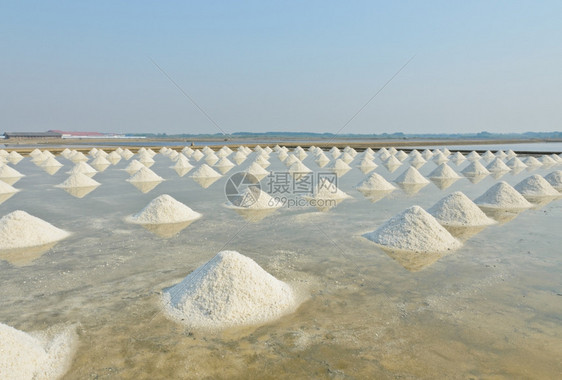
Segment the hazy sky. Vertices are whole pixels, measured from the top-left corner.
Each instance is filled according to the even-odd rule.
[[[562,1],[554,1],[250,1],[90,1],[0,1],[0,118],[2,131],[44,131],[50,129],[113,132],[208,133],[220,132],[151,62],[150,57],[226,131],[293,131],[336,132],[414,55],[414,59],[342,132],[347,133],[490,132],[561,131],[562,127]]]

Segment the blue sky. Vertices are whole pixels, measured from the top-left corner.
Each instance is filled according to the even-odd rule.
[[[3,131],[42,131],[50,129],[115,132],[196,133],[220,132],[151,62],[150,57],[226,131],[291,131],[336,132],[415,54],[415,58],[341,133],[409,133],[562,131],[562,2],[480,1],[354,1],[202,2],[110,1],[81,2],[71,1],[0,1],[0,118]]]

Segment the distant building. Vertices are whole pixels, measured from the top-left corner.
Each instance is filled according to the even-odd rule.
[[[70,131],[52,130],[47,131],[50,132],[57,133],[61,134],[62,138],[105,138],[106,134],[98,132],[74,132]]]
[[[52,131],[46,132],[4,132],[4,139],[58,139],[62,138],[62,134]]]

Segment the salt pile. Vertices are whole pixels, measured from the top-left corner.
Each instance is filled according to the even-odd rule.
[[[13,194],[19,191],[21,191],[8,184],[0,179],[0,195]]]
[[[336,159],[341,155],[341,151],[335,146],[331,148],[329,152],[331,153],[333,158]]]
[[[460,248],[461,243],[450,234],[434,217],[418,206],[413,206],[392,218],[373,232],[366,234],[363,236],[386,249],[395,250],[411,251],[419,253],[433,253],[444,252]]]
[[[320,152],[315,160],[315,163],[321,168],[326,166],[330,161],[330,159],[322,152]]]
[[[16,151],[11,151],[7,157],[10,163],[11,163],[14,165],[18,164],[24,157]]]
[[[440,165],[434,170],[429,174],[429,178],[436,179],[457,179],[461,177],[450,167],[445,163],[443,163]]]
[[[466,160],[466,159],[462,153],[457,151],[454,155],[453,154],[452,160],[457,166]]]
[[[427,184],[430,182],[425,177],[420,174],[418,170],[410,166],[406,171],[396,178],[395,182],[401,184]]]
[[[417,156],[413,156],[410,160],[410,165],[415,168],[418,169],[424,165],[427,161],[420,155],[415,155]]]
[[[243,153],[239,151],[237,151],[232,157],[232,158],[237,165],[239,165],[246,160],[247,156]]]
[[[541,166],[542,164],[539,160],[532,156],[528,156],[524,161],[525,164],[529,167],[534,167]]]
[[[77,337],[74,326],[63,328],[54,328],[46,331],[29,334],[0,323],[0,377],[4,380],[20,380],[24,379],[45,380],[61,378],[68,370],[77,345]]]
[[[63,165],[53,157],[49,157],[40,164],[41,167],[62,167]]]
[[[557,197],[561,195],[546,179],[539,175],[535,174],[523,180],[513,187],[526,198],[545,197]]]
[[[191,177],[196,178],[217,178],[221,177],[221,174],[217,172],[209,166],[207,164],[203,164],[192,173]]]
[[[143,167],[140,169],[128,179],[126,180],[129,182],[160,182],[165,180],[153,171],[147,167]]]
[[[128,149],[125,149],[120,153],[123,158],[128,161],[129,160],[135,155]]]
[[[390,171],[399,167],[402,165],[402,162],[395,157],[394,156],[390,156],[385,160],[383,162],[384,166]]]
[[[263,210],[280,208],[282,205],[281,201],[272,197],[257,186],[248,186],[236,196],[228,196],[232,201],[227,203],[227,207],[240,208],[254,210]]]
[[[169,195],[163,194],[154,199],[139,212],[126,218],[127,222],[138,224],[166,224],[179,223],[197,220],[202,216],[200,213],[194,211],[184,204],[176,200]]]
[[[300,161],[297,161],[289,167],[289,171],[295,180],[299,180],[301,178],[305,176],[312,171]]]
[[[75,163],[84,162],[88,161],[88,158],[81,152],[75,151],[69,158],[71,161]]]
[[[467,160],[472,161],[478,161],[481,157],[476,151],[472,151],[466,156]]]
[[[297,157],[292,154],[289,154],[285,160],[284,159],[284,164],[288,167],[289,167],[298,162],[300,162],[300,161]]]
[[[497,157],[486,167],[488,171],[493,172],[504,172],[509,171],[512,169],[506,165],[502,160],[501,158]]]
[[[215,153],[211,151],[210,153],[206,155],[205,160],[206,163],[211,166],[216,164],[219,160],[219,159]]]
[[[348,172],[352,168],[341,158],[339,158],[335,160],[335,161],[328,169],[333,172],[337,174],[338,176],[342,176]],[[344,155],[346,154],[345,152]]]
[[[473,202],[463,193],[459,191],[457,191],[443,198],[428,210],[429,213],[435,217],[440,224],[453,227],[468,227],[485,226],[497,223],[496,221],[490,218]]]
[[[523,163],[520,159],[516,157],[512,157],[506,164],[508,167],[514,170],[527,168],[527,165]]]
[[[440,165],[449,161],[449,160],[446,155],[441,152],[438,152],[433,159],[434,162],[438,165]]]
[[[496,156],[489,150],[487,150],[482,156],[482,157],[485,161],[489,162],[496,158]]]
[[[195,150],[191,156],[190,158],[192,158],[196,161],[198,162],[199,161],[204,157],[204,154],[199,150]]]
[[[223,157],[216,163],[215,167],[223,174],[224,174],[230,170],[235,166],[228,158],[224,157]]]
[[[112,165],[116,165],[122,158],[122,157],[118,152],[114,151],[110,153],[109,153],[106,158]]]
[[[97,172],[95,169],[85,162],[81,161],[80,161],[66,174],[73,175],[71,174],[81,173],[91,177],[95,175]]]
[[[550,166],[556,164],[557,162],[555,161],[550,157],[546,155],[542,155],[538,160],[542,165],[546,166]]]
[[[277,279],[265,271],[253,260],[235,251],[222,251],[208,262],[191,273],[180,283],[163,291],[164,309],[172,319],[195,328],[218,329],[236,326],[259,324],[275,320],[286,314],[293,312],[299,304],[299,300],[291,286]]]
[[[545,178],[551,185],[553,187],[559,191],[562,191],[562,170],[558,170],[552,172],[546,176],[545,177]]]
[[[127,167],[124,170],[130,174],[131,175],[135,173],[142,168],[145,167],[142,163],[135,159],[136,160],[131,161]]]
[[[331,200],[341,200],[351,198],[351,196],[339,189],[336,184],[335,181],[331,181],[327,178],[321,178],[319,182],[314,189],[312,198],[316,199]]]
[[[352,162],[354,158],[354,157],[349,154],[348,152],[345,152],[337,159],[340,160],[346,164],[348,164]]]
[[[15,183],[23,177],[24,177],[24,175],[18,171],[5,164],[0,164],[0,180],[1,180],[11,185]]]
[[[495,156],[498,158],[502,159],[502,160],[506,158],[508,156],[504,151],[500,150],[496,152]]]
[[[91,162],[91,166],[97,170],[97,171],[101,172],[108,168],[111,164],[103,155],[99,155]]]
[[[380,175],[376,173],[373,173],[366,178],[357,185],[357,190],[362,191],[370,192],[371,191],[383,191],[388,192],[392,191],[396,189],[396,187],[390,183]]]
[[[364,158],[363,158],[358,167],[359,167],[361,171],[365,174],[375,169],[375,168],[379,166],[370,159],[366,157]]]
[[[486,176],[490,174],[490,173],[478,160],[471,162],[466,168],[461,171],[461,173],[468,177],[469,176],[477,177],[482,176]]]
[[[403,161],[407,158],[408,158],[408,154],[407,154],[403,151],[401,150],[397,152],[395,156],[398,160],[402,162]]]
[[[63,239],[69,236],[69,233],[23,211],[17,210],[6,215],[0,219],[0,250],[31,247],[43,245],[55,242]]]
[[[82,173],[75,173],[68,177],[65,181],[60,184],[54,187],[65,188],[89,187],[96,187],[100,185],[100,183],[86,175]]]
[[[520,193],[511,186],[505,182],[501,181],[491,187],[481,196],[474,201],[479,206],[483,208],[494,209],[517,210],[523,210],[532,207],[532,204],[527,201]]]
[[[247,173],[255,177],[259,180],[263,179],[264,178],[269,175],[269,172],[260,165],[254,162],[244,171]]]
[[[426,160],[428,160],[432,158],[433,156],[433,154],[429,149],[425,149],[422,153],[423,158]]]

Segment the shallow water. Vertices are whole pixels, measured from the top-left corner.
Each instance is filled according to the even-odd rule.
[[[461,190],[473,200],[498,180],[488,176],[475,185],[463,177],[443,191],[431,183],[410,197],[400,189],[373,203],[353,188],[364,176],[352,162],[353,169],[338,180],[338,186],[354,197],[325,213],[309,207],[284,207],[254,224],[225,206],[224,184],[231,174],[250,165],[250,158],[204,190],[187,175],[179,178],[168,159],[158,154],[152,170],[167,180],[145,194],[126,181],[125,160],[93,177],[103,185],[80,199],[52,186],[63,182],[72,164],[60,157],[65,166],[52,177],[26,159],[14,168],[27,175],[14,186],[23,190],[0,205],[1,216],[19,208],[73,233],[72,237],[22,263],[0,255],[0,322],[25,331],[42,330],[56,324],[79,323],[80,345],[66,379],[217,378],[514,378],[559,378],[562,373],[562,265],[560,228],[562,219],[561,199],[522,213],[509,222],[487,228],[467,240],[461,249],[438,259],[418,271],[409,271],[392,257],[361,236],[414,203],[427,209],[450,192]],[[310,295],[295,313],[263,326],[239,328],[216,333],[188,329],[166,318],[160,308],[160,290],[176,283],[222,249],[232,249],[250,257],[277,278],[296,284]],[[163,238],[138,225],[124,223],[123,218],[142,209],[150,200],[165,192],[204,215],[172,238]],[[547,174],[557,167],[504,175],[501,179],[513,185],[532,173]],[[391,174],[382,164],[375,171],[392,181],[408,167],[406,163]],[[273,153],[269,170],[286,170]],[[426,176],[437,166],[431,161],[418,170]],[[318,169],[310,154],[303,162],[312,169]],[[450,166],[459,173],[468,163]]]

